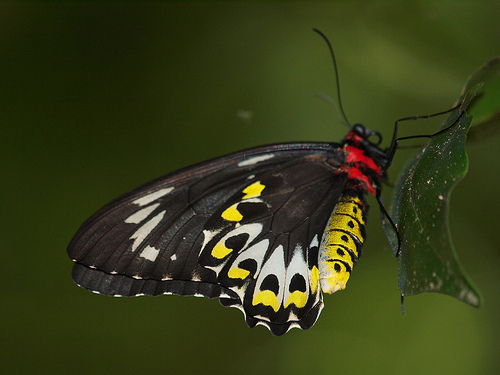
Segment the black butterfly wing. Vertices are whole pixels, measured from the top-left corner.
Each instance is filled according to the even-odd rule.
[[[347,177],[338,170],[343,160],[337,144],[297,143],[261,147],[233,154],[181,170],[155,180],[120,197],[98,211],[81,226],[68,247],[68,254],[76,263],[73,270],[73,280],[83,288],[106,295],[125,296],[173,294],[184,295],[198,295],[219,299],[223,305],[238,307],[245,313],[247,324],[251,327],[262,323],[278,336],[296,325],[306,330],[314,324],[323,306],[317,271],[319,242],[329,217],[344,188]]]

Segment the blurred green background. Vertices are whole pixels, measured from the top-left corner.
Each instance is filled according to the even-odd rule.
[[[169,3],[95,2],[1,2],[0,7],[0,160],[1,164],[0,269],[2,274],[0,308],[0,373],[169,373],[269,373],[500,374],[499,229],[499,134],[469,145],[470,172],[452,194],[450,228],[462,263],[484,296],[484,306],[477,310],[444,295],[426,294],[406,299],[406,316],[400,313],[396,263],[380,226],[378,209],[373,198],[365,251],[345,291],[325,297],[325,308],[316,325],[309,331],[294,330],[277,339],[264,328],[248,329],[239,310],[222,308],[216,300],[176,297],[118,299],[95,295],[75,286],[70,279],[72,264],[64,250],[80,224],[98,208],[120,194],[151,179],[189,164],[245,148],[268,143],[305,140],[338,141],[347,130],[337,122],[329,105],[314,97],[315,92],[334,93],[334,74],[325,43],[311,30],[314,26],[330,36],[339,63],[344,107],[351,122],[362,122],[389,137],[395,120],[401,117],[438,112],[450,108],[470,74],[500,52],[499,1],[305,2],[184,2]],[[433,120],[405,123],[403,134],[432,133],[440,122]],[[412,151],[401,149],[389,174],[392,183]],[[252,111],[251,119],[241,118],[238,111]],[[390,201],[391,187],[385,186],[386,201]]]

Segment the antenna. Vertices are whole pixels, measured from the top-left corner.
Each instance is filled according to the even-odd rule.
[[[337,116],[342,124],[350,128],[352,127],[346,116],[342,105],[340,91],[340,86],[338,70],[336,61],[333,49],[330,42],[326,36],[319,30],[313,27],[313,31],[320,35],[324,40],[327,44],[331,55],[334,67],[335,76],[336,82],[336,90],[337,102],[333,101],[329,101],[333,106]]]

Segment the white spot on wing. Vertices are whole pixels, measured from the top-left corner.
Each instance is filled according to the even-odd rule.
[[[257,274],[260,272],[260,268],[263,262],[264,256],[269,246],[269,239],[265,239],[260,241],[247,249],[241,252],[238,256],[234,261],[233,264],[237,265],[243,261],[247,259],[254,259],[257,263],[257,268],[255,273]]]
[[[256,156],[240,162],[237,164],[239,168],[240,167],[253,165],[266,160],[273,158],[276,155],[272,154],[264,154],[266,155]]]
[[[222,291],[221,292],[219,296],[219,298],[222,298],[231,299],[231,296],[226,293]]]
[[[137,230],[129,239],[134,240],[131,250],[133,253],[137,248],[162,220],[166,212],[167,211],[161,211],[160,213],[148,221]]]
[[[236,266],[243,261],[249,259],[254,259],[257,264],[257,268],[254,276],[258,275],[264,259],[265,254],[269,246],[269,239],[264,239],[245,250],[241,252],[232,264],[234,264],[229,268]],[[245,285],[241,288],[237,287],[231,287],[230,289],[237,293],[241,301],[243,301],[246,290],[247,285]]]
[[[262,315],[255,315],[254,317],[261,320],[261,322],[258,322],[257,325],[262,325],[270,329],[270,328],[266,323],[266,322],[270,322],[270,318]]]
[[[293,313],[293,311],[290,311],[288,320],[291,321],[298,321],[299,319],[296,314]]]
[[[249,238],[246,243],[249,243],[262,232],[263,225],[259,223],[253,223],[251,224],[247,224],[243,225],[240,227],[231,231],[224,236],[224,242],[227,238],[231,237],[236,236],[243,233],[247,233],[249,236]]]
[[[202,247],[202,251],[203,250],[210,240],[219,233],[220,233],[223,228],[219,228],[219,229],[212,231],[207,230],[203,230],[204,239]]]
[[[278,289],[277,299],[279,302],[281,307],[283,303],[284,288],[285,274],[286,272],[284,258],[284,250],[282,245],[280,245],[274,249],[272,254],[266,262],[262,268],[256,284],[253,297],[261,290],[261,286],[264,280],[267,276],[271,274],[276,276],[278,280],[278,284],[279,290]]]
[[[263,200],[261,198],[257,198],[253,197],[255,198],[247,198],[242,200],[241,202],[250,203],[263,203]]]
[[[309,295],[309,285],[308,278],[309,272],[308,267],[304,259],[303,250],[301,244],[297,244],[293,252],[292,260],[290,262],[286,270],[286,277],[284,295],[283,301],[286,303],[291,293],[289,287],[293,277],[295,274],[299,274],[303,276],[306,282],[306,289],[305,293]]]
[[[174,254],[170,257],[171,261],[175,261],[177,259],[177,255],[175,254]]]
[[[141,257],[150,261],[153,262],[155,261],[159,253],[159,249],[157,249],[154,247],[150,246],[146,246],[143,250],[140,255]]]
[[[309,247],[310,248],[318,247],[319,246],[318,235],[316,234],[310,244]]]
[[[244,315],[245,319],[246,317],[246,313],[242,305],[240,304],[236,304],[234,305],[229,306],[235,308],[236,308],[241,311]]]
[[[159,205],[159,203],[158,203],[146,207],[136,212],[125,219],[126,224],[127,223],[131,223],[138,224],[149,216]]]
[[[133,203],[143,206],[148,204],[161,197],[169,193],[174,190],[174,187],[167,187],[154,192],[140,198],[136,199]]]

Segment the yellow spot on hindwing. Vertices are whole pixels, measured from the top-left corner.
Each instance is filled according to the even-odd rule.
[[[250,185],[245,188],[242,192],[246,194],[242,199],[247,199],[257,197],[261,194],[265,187],[260,181],[256,181]]]
[[[234,279],[245,279],[250,273],[250,271],[237,267],[232,267],[228,272],[228,277]]]
[[[276,313],[279,309],[279,305],[280,305],[277,297],[272,291],[268,290],[264,290],[259,292],[254,296],[252,303],[254,306],[259,304],[260,303],[265,304],[263,305],[270,306]]]
[[[346,196],[340,199],[325,229],[319,251],[319,260],[318,265],[321,288],[325,293],[334,293],[335,291],[344,289],[349,278],[353,267],[359,255],[358,251],[360,250],[363,242],[364,220],[364,206],[359,198]]]
[[[238,203],[232,205],[223,212],[221,216],[225,219],[225,220],[238,222],[242,220],[243,216],[242,215],[237,209]]]
[[[315,266],[313,266],[310,276],[311,290],[312,294],[315,294],[318,286],[319,278],[319,272],[317,267]]]
[[[290,294],[284,306],[286,308],[291,304],[295,304],[298,308],[302,308],[306,305],[308,297],[306,293],[304,292],[298,291],[294,291],[294,292]]]
[[[221,240],[221,242],[214,246],[211,253],[214,258],[221,259],[225,258],[228,255],[232,252],[232,249],[227,248]]]

